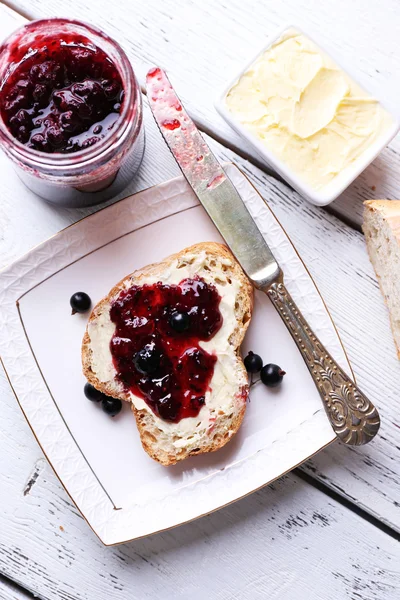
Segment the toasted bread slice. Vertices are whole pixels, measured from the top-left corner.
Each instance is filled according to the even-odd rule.
[[[108,395],[130,402],[135,416],[143,448],[154,459],[164,465],[171,465],[190,456],[217,450],[226,444],[239,429],[245,412],[249,389],[247,374],[240,356],[240,346],[251,319],[253,304],[253,288],[239,265],[224,245],[209,242],[197,244],[169,257],[157,264],[152,264],[131,274],[116,285],[105,298],[95,306],[89,320],[82,347],[83,374],[94,387]],[[183,418],[177,423],[164,420],[154,413],[144,400],[125,388],[117,378],[110,350],[110,342],[116,328],[109,315],[111,305],[121,291],[135,285],[153,284],[157,282],[177,284],[183,279],[194,276],[201,277],[205,282],[215,286],[221,298],[219,308],[223,318],[222,327],[208,342],[200,342],[201,347],[209,353],[214,353],[217,358],[210,386],[198,416]]]
[[[400,358],[400,201],[378,200],[371,200],[364,203],[365,207],[363,229],[366,239],[369,256],[376,273],[385,302],[388,308],[394,340],[396,345],[398,358]]]

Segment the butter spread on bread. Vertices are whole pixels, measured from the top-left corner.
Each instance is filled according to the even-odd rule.
[[[226,444],[238,430],[244,416],[248,394],[248,379],[239,352],[240,346],[250,321],[253,301],[253,290],[243,271],[224,245],[213,243],[201,243],[186,249],[157,264],[150,265],[128,276],[113,288],[107,296],[95,306],[89,321],[82,348],[83,371],[90,383],[103,392],[131,403],[144,449],[156,460],[166,466],[193,455],[216,450]],[[219,293],[219,309],[222,319],[216,331],[209,339],[198,342],[198,346],[205,355],[214,357],[212,377],[205,391],[204,402],[193,415],[178,419],[162,418],[147,396],[122,383],[109,345],[117,328],[110,316],[110,310],[121,293],[135,286],[153,286],[159,282],[164,285],[175,286],[191,278],[199,278]]]

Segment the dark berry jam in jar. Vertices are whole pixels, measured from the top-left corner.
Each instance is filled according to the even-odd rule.
[[[141,93],[128,58],[118,44],[98,29],[80,22],[63,19],[47,19],[29,23],[12,34],[0,47],[0,140],[6,153],[16,165],[19,176],[30,189],[47,200],[63,206],[87,206],[107,200],[121,191],[127,185],[140,164],[144,149]]]

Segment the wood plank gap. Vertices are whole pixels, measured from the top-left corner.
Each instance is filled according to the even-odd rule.
[[[29,21],[34,20],[33,16],[28,14],[26,11],[22,11],[21,9],[16,7],[12,1],[8,0],[0,0],[0,4],[2,4],[8,8],[21,16]]]
[[[2,584],[6,590],[13,594],[10,598],[17,600],[28,600],[36,598],[37,599],[38,597],[24,587],[19,584],[12,579],[0,573],[0,598],[2,591]]]
[[[400,533],[378,519],[358,505],[326,485],[319,480],[315,479],[312,476],[297,468],[293,470],[294,474],[304,481],[328,496],[332,499],[348,509],[395,540],[400,542]]]

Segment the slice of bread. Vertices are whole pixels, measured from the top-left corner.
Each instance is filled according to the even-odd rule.
[[[366,239],[369,256],[376,273],[380,287],[389,311],[391,326],[397,350],[398,357],[400,358],[400,201],[378,200],[365,201],[363,229]]]
[[[226,444],[239,429],[245,412],[249,389],[247,374],[239,352],[242,341],[251,319],[253,304],[253,288],[239,265],[224,245],[209,242],[197,244],[169,257],[157,264],[152,264],[131,274],[117,284],[93,309],[82,344],[82,356],[83,372],[89,382],[105,394],[130,402],[136,421],[143,447],[152,458],[164,465],[171,465],[190,456],[217,450]],[[209,390],[206,394],[205,401],[197,417],[186,417],[175,423],[162,419],[154,413],[144,400],[125,388],[117,378],[110,350],[110,342],[116,328],[109,315],[111,305],[121,291],[135,285],[162,283],[177,284],[185,278],[197,276],[216,287],[221,298],[219,308],[223,318],[221,329],[207,342],[199,342],[202,348],[217,357]]]

